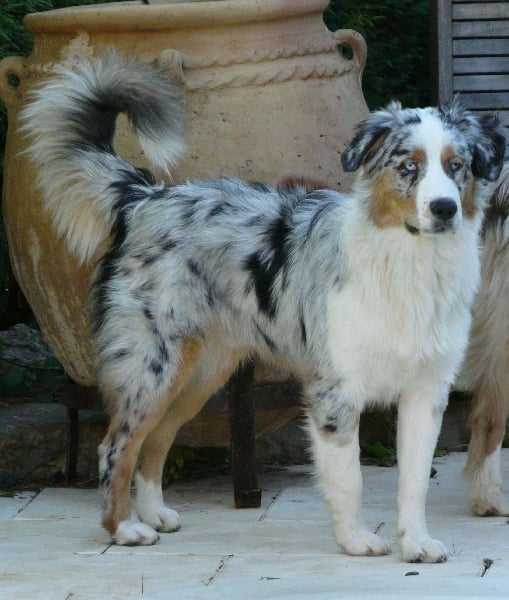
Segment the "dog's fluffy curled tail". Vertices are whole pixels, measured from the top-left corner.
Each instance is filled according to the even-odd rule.
[[[137,132],[143,151],[154,164],[166,169],[184,152],[183,119],[180,90],[176,84],[155,67],[111,51],[96,59],[86,59],[68,68],[57,67],[55,74],[31,92],[30,101],[21,114],[23,128],[31,142],[28,153],[37,168],[37,182],[42,191],[44,202],[51,214],[57,233],[64,236],[70,249],[81,263],[88,260],[109,232],[118,211],[126,207],[121,191],[128,185],[147,188],[147,197],[154,188],[152,179],[117,156],[113,148],[113,138],[117,113],[124,112]]]

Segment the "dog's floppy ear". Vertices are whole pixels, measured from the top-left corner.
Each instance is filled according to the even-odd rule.
[[[474,177],[481,178],[490,181],[495,181],[500,174],[504,161],[507,141],[497,115],[492,113],[485,113],[479,116],[473,113],[462,105],[460,97],[456,96],[452,101],[439,109],[443,119],[457,126],[465,134],[472,155],[471,170]]]
[[[345,172],[352,172],[357,170],[361,165],[366,163],[374,157],[383,145],[384,141],[394,125],[394,112],[401,108],[400,103],[392,103],[384,110],[373,112],[356,126],[353,139],[341,155],[341,160],[342,166]]]
[[[497,116],[493,114],[489,113],[477,118],[479,126],[479,135],[477,140],[472,144],[472,172],[475,177],[486,179],[488,181],[495,181],[499,176],[503,166],[507,142]]]

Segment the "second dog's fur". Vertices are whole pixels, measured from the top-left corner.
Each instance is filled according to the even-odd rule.
[[[473,512],[483,516],[509,515],[509,501],[503,496],[500,457],[501,446],[505,435],[506,423],[509,411],[509,165],[506,165],[492,190],[481,233],[481,283],[475,303],[470,342],[457,387],[472,393],[472,408],[469,422],[472,432],[466,469],[469,499]]]
[[[179,529],[179,516],[162,503],[161,474],[166,454],[180,425],[193,416],[247,355],[258,354],[267,360],[287,362],[303,382],[317,473],[332,513],[335,536],[342,551],[355,555],[384,554],[390,549],[381,537],[369,531],[362,519],[358,437],[359,414],[369,403],[398,403],[398,430],[399,498],[398,538],[404,561],[445,561],[447,553],[442,543],[429,536],[424,515],[430,465],[450,385],[458,370],[467,343],[472,304],[479,277],[478,240],[488,179],[495,180],[501,169],[505,142],[495,118],[478,118],[456,104],[446,109],[401,109],[396,103],[371,115],[357,127],[355,137],[341,157],[344,169],[360,172],[351,196],[329,190],[309,192],[302,188],[281,189],[224,178],[192,182],[168,188],[116,156],[112,144],[116,113],[125,111],[138,131],[145,152],[158,164],[166,165],[181,153],[181,114],[176,87],[152,67],[112,54],[98,60],[84,61],[73,70],[62,69],[35,92],[22,117],[33,142],[29,152],[38,168],[40,187],[57,229],[81,261],[88,260],[110,228],[113,244],[98,265],[92,296],[100,386],[111,412],[111,426],[100,448],[100,478],[104,493],[103,524],[118,544],[152,544],[158,532]],[[132,477],[136,483],[135,518],[131,514],[129,494]]]

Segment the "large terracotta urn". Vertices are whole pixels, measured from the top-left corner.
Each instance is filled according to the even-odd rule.
[[[146,5],[136,1],[62,9],[28,15],[23,24],[35,39],[34,51],[28,58],[10,57],[0,62],[0,95],[8,110],[8,129],[3,196],[3,209],[14,273],[40,325],[43,334],[70,377],[79,384],[90,386],[95,384],[95,366],[89,329],[87,299],[94,262],[80,267],[69,254],[62,239],[57,238],[34,185],[34,172],[23,152],[27,142],[19,132],[17,116],[32,85],[49,75],[56,63],[98,53],[102,47],[114,46],[124,53],[135,52],[145,61],[158,61],[169,68],[186,89],[189,149],[187,156],[173,172],[174,181],[224,174],[273,183],[285,176],[298,174],[318,178],[336,186],[349,187],[350,180],[340,169],[339,155],[351,137],[353,125],[368,113],[361,89],[361,76],[366,56],[364,40],[356,33],[347,29],[331,34],[321,19],[328,0],[211,0]],[[116,144],[120,154],[137,165],[145,165],[144,157],[124,121],[119,122]],[[19,81],[18,87],[11,86],[13,74]]]

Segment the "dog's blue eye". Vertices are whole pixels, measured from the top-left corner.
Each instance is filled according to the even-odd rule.
[[[459,171],[462,168],[463,164],[461,161],[457,160],[451,160],[449,163],[449,168],[452,173]]]
[[[413,160],[409,159],[403,162],[403,170],[407,173],[413,173],[417,171],[418,167],[417,162]]]

